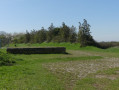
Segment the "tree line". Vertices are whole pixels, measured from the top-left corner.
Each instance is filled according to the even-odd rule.
[[[43,26],[40,30],[31,30],[30,33],[27,29],[25,34],[22,34],[13,38],[15,39],[11,42],[16,43],[36,43],[51,42],[55,42],[59,43],[64,42],[69,42],[73,43],[77,42],[78,37],[76,36],[78,36],[76,31],[76,27],[72,26],[70,27],[68,26],[63,22],[61,27],[55,27],[53,24],[53,22],[46,31]]]
[[[44,27],[43,27],[39,30],[34,30],[34,29],[29,32],[30,31],[26,30],[26,33],[19,33],[11,35],[9,34],[10,35],[5,34],[7,35],[0,35],[0,40],[2,40],[2,45],[4,42],[4,45],[10,43],[15,43],[13,44],[20,43],[38,43],[49,42],[47,43],[51,42],[55,42],[59,43],[64,42],[76,43],[80,43],[81,45],[81,47],[90,45],[94,45],[95,41],[91,35],[90,32],[90,25],[86,22],[88,21],[84,19],[84,21],[81,25],[81,23],[79,23],[79,29],[77,33],[76,31],[76,27],[73,26],[73,25],[70,27],[63,22],[62,24],[63,25],[59,27],[55,27],[52,22],[48,29],[44,29]]]
[[[91,46],[95,46],[101,48],[106,48],[114,46],[119,46],[119,43],[117,42],[100,42],[100,43],[95,41],[92,36],[90,30],[90,26],[87,21],[88,20],[84,19],[83,23],[78,22],[80,23],[79,24],[78,32],[76,32],[76,27],[72,25],[71,27],[70,27],[63,22],[62,24],[63,25],[59,27],[55,27],[52,22],[48,29],[44,29],[44,27],[43,27],[39,30],[34,30],[34,29],[29,32],[30,31],[26,30],[26,33],[22,33],[8,34],[0,34],[0,41],[3,43],[0,45],[4,46],[9,44],[10,43],[15,43],[13,44],[22,43],[40,43],[47,42],[47,43],[51,42],[58,43],[65,42],[76,43],[80,43],[80,47]]]

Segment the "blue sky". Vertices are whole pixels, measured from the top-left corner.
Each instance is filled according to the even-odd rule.
[[[96,41],[119,41],[119,0],[0,0],[0,31],[4,31],[9,33],[18,32],[24,32],[27,30],[31,31],[29,30],[35,29],[37,30],[41,28],[42,26],[46,28],[47,29],[50,24],[54,22],[54,26],[61,26],[62,22],[65,22],[67,26],[72,26],[72,25],[76,26],[76,27],[78,31],[78,21],[83,22],[83,19],[87,19],[88,23],[91,25],[91,29],[92,35]]]

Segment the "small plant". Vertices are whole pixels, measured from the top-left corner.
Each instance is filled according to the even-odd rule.
[[[13,58],[8,54],[1,52],[0,53],[0,66],[10,66],[14,64],[15,62],[16,64],[15,58]]]

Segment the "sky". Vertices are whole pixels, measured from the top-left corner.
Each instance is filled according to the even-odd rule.
[[[119,0],[0,0],[0,31],[4,31],[9,33],[20,32],[26,32],[27,29],[29,31],[34,29],[37,30],[41,29],[41,27],[43,27],[47,29],[50,25],[52,22],[54,25],[54,26],[58,27],[62,25],[62,22],[65,22],[66,25],[70,26],[74,25],[77,29],[78,32],[78,30],[79,22],[83,23],[83,19],[86,19],[91,26],[91,34],[96,41],[119,41]]]

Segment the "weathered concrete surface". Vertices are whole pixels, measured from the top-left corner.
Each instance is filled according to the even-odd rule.
[[[60,54],[64,53],[62,54],[66,53],[66,48],[64,47],[40,47],[38,48],[7,48],[7,52],[9,53],[16,54],[57,54],[60,53],[58,54],[62,53]]]

